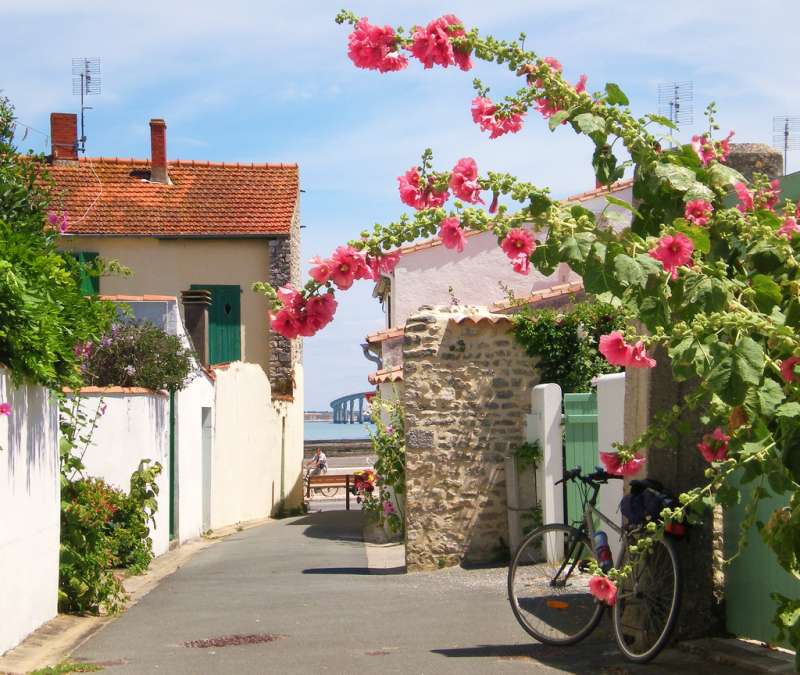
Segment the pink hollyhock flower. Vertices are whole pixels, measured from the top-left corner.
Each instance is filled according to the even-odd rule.
[[[309,271],[309,275],[319,284],[325,284],[330,279],[332,272],[332,264],[330,260],[325,260],[318,256],[317,256],[309,260],[309,263],[314,266]]]
[[[536,99],[536,109],[544,118],[548,119],[561,110],[560,106],[543,97]],[[567,123],[565,119],[562,123],[563,124]]]
[[[728,444],[730,437],[724,433],[719,426],[710,434],[705,434],[701,442],[696,445],[701,454],[709,463],[726,459],[728,451]]]
[[[9,416],[11,416],[10,415],[12,411],[12,405],[6,402],[2,402],[4,403],[0,403],[0,415]]]
[[[299,291],[289,286],[283,286],[276,291],[276,295],[281,302],[284,308],[293,312],[299,311],[302,307],[303,303],[303,298]]]
[[[459,219],[456,217],[449,217],[442,220],[439,231],[439,237],[446,248],[451,249],[455,249],[459,252],[463,251],[466,240],[463,230],[461,228]]]
[[[710,139],[706,134],[701,135],[693,135],[691,141],[691,146],[703,165],[703,166],[707,166],[716,156],[713,144]]]
[[[371,278],[371,272],[365,261],[365,254],[356,250],[351,245],[337,247],[330,260],[332,264],[331,279],[340,290],[348,290],[356,279]]]
[[[502,242],[501,247],[508,257],[514,260],[521,254],[527,256],[535,250],[535,243],[530,233],[525,228],[514,228],[509,231]]]
[[[282,309],[277,312],[270,312],[269,314],[272,330],[288,339],[296,339],[300,333],[301,323],[299,319],[294,312],[287,309]]]
[[[630,360],[633,347],[627,344],[621,332],[619,331],[614,331],[599,338],[599,343],[598,350],[606,359],[611,365],[622,366],[627,366]]]
[[[378,280],[381,274],[391,274],[395,268],[400,259],[401,255],[400,251],[395,251],[378,257],[370,256],[367,257],[367,264],[371,271],[373,279]]]
[[[68,224],[67,213],[58,214],[53,211],[49,211],[47,217],[48,223],[58,230],[59,234],[65,234],[67,230]]]
[[[319,295],[310,297],[305,305],[306,319],[308,323],[312,326],[315,332],[327,326],[332,320],[338,305],[334,297],[333,293],[323,293]]]
[[[525,275],[528,275],[530,270],[530,260],[528,255],[524,253],[520,253],[512,259],[512,269],[517,273]]]
[[[740,182],[735,184],[734,189],[740,202],[737,206],[738,210],[743,213],[754,210],[754,204],[753,193],[749,191],[744,183]]]
[[[382,73],[402,70],[409,64],[406,57],[400,54],[397,48],[397,41],[394,29],[387,25],[383,27],[369,24],[367,18],[363,17],[358,21],[348,39],[348,56],[357,67],[365,69],[376,70]]]
[[[398,177],[399,189],[402,202],[418,210],[428,208],[441,206],[446,202],[449,197],[449,192],[446,190],[442,192],[435,192],[430,186],[423,189],[420,183],[420,177],[417,167],[412,167],[402,176]]]
[[[720,149],[720,153],[718,159],[721,162],[725,162],[729,156],[730,150],[730,141],[736,133],[731,130],[726,138],[722,139],[719,143]]]
[[[446,15],[432,21],[425,27],[416,27],[412,36],[412,44],[410,48],[412,55],[423,63],[424,68],[428,69],[436,65],[440,65],[446,68],[456,64],[463,70],[469,70],[472,66],[468,52],[456,50],[452,42],[452,38],[465,36],[462,22],[453,15]]]
[[[711,203],[701,199],[696,200],[692,200],[686,203],[684,214],[686,219],[690,222],[699,226],[704,226],[708,224],[711,215],[714,209]]]
[[[484,203],[480,196],[480,186],[478,182],[478,174],[477,165],[474,159],[469,157],[459,159],[452,171],[450,176],[449,185],[455,197],[472,204]]]
[[[800,233],[800,227],[795,217],[790,216],[785,218],[783,225],[777,230],[778,234],[787,238],[791,239],[796,233]]]
[[[395,513],[395,508],[390,500],[385,500],[383,503],[383,511],[385,516],[391,515]]]
[[[596,599],[610,606],[615,605],[617,593],[617,588],[613,582],[608,578],[604,576],[594,575],[589,581],[589,590]]]
[[[780,369],[782,378],[788,383],[793,383],[799,380],[798,375],[795,374],[795,368],[800,362],[800,357],[796,356],[792,356],[780,362]]]
[[[765,201],[765,208],[772,210],[777,205],[780,195],[780,184],[779,180],[775,179],[770,182],[770,188],[764,191],[762,195]]]
[[[661,262],[665,270],[670,273],[672,280],[676,279],[678,275],[677,272],[678,267],[691,264],[694,247],[692,241],[684,234],[679,232],[674,235],[668,235],[661,238],[658,243],[657,247],[648,253],[651,257]]]
[[[489,213],[492,214],[496,213],[498,207],[499,193],[493,191],[493,197],[488,210]]]
[[[505,115],[499,114],[497,105],[488,98],[484,97],[476,97],[472,103],[471,109],[473,121],[480,126],[481,130],[490,132],[490,138],[494,139],[507,133],[516,133],[521,130],[524,113],[520,112],[515,112]]]
[[[627,461],[622,461],[617,452],[599,452],[600,460],[607,472],[614,475],[622,475],[628,477],[635,475],[639,472],[646,462],[646,459],[642,457],[639,453],[636,453],[633,458]]]
[[[628,367],[639,368],[652,368],[656,366],[656,360],[647,355],[644,345],[642,341],[638,341],[632,348],[629,357],[628,361],[625,365]]]
[[[576,83],[575,88],[576,93],[583,93],[586,89],[586,84],[588,80],[588,76],[584,74],[580,75],[578,83]]]

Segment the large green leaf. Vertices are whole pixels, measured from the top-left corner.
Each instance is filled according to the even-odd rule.
[[[582,265],[588,254],[594,241],[594,235],[588,232],[578,232],[563,241],[560,247],[560,253],[563,260],[572,264]]]
[[[755,292],[755,302],[760,311],[768,315],[775,305],[779,305],[782,299],[782,295],[780,287],[772,278],[763,274],[755,274],[751,280],[751,286]]]
[[[570,112],[566,110],[560,110],[554,114],[549,118],[548,125],[550,130],[554,131],[557,127],[568,119],[570,115]]]
[[[732,168],[723,164],[717,163],[713,163],[707,170],[710,182],[716,187],[726,188],[734,185],[739,182],[745,182],[745,178],[739,172]]]
[[[607,100],[610,105],[629,105],[629,99],[616,83],[608,83],[605,85],[605,89],[607,96]]]
[[[636,260],[625,254],[619,254],[614,259],[614,273],[615,277],[620,284],[625,287],[636,286],[645,287],[647,280],[647,274],[638,263]]]
[[[739,338],[733,347],[723,343],[716,345],[714,351],[716,364],[709,376],[709,382],[715,391],[724,402],[733,405],[739,405],[744,401],[748,386],[756,385],[760,382],[763,371],[765,359],[763,349],[756,341],[749,337],[744,336]]]
[[[593,133],[605,133],[605,119],[591,113],[583,113],[575,116],[574,121],[583,133],[589,135]]]

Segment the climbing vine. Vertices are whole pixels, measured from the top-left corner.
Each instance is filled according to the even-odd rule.
[[[592,302],[581,302],[563,312],[550,309],[525,310],[513,316],[513,333],[517,342],[522,345],[529,356],[537,359],[536,368],[540,371],[541,382],[558,384],[564,392],[585,392],[591,390],[593,379],[599,375],[616,372],[621,368],[608,363],[598,350],[600,337],[624,326],[625,322],[623,315],[610,304]]]
[[[480,129],[493,137],[520,132],[532,110],[545,118],[551,131],[581,133],[594,147],[592,165],[598,182],[608,186],[634,166],[633,204],[608,196],[608,202],[631,213],[631,225],[620,232],[600,225],[594,213],[581,206],[553,200],[548,191],[505,173],[480,173],[475,161],[465,156],[450,169],[436,170],[430,152],[398,178],[401,200],[416,211],[386,225],[377,225],[327,257],[313,259],[309,282],[302,289],[256,286],[272,301],[272,329],[288,337],[314,334],[332,320],[336,307],[335,290],[347,290],[356,279],[375,278],[392,270],[397,261],[396,246],[423,236],[438,236],[446,247],[463,250],[466,231],[492,231],[515,272],[552,274],[562,262],[582,277],[586,291],[637,319],[638,323],[600,337],[598,349],[611,365],[629,368],[653,368],[657,358],[668,360],[675,378],[697,384],[682,406],[661,415],[639,439],[606,455],[608,468],[627,475],[638,471],[646,461],[640,451],[659,452],[686,408],[698,410],[709,437],[696,450],[710,459],[705,483],[680,495],[680,507],[663,511],[665,521],[698,521],[712,505],[733,506],[742,496],[731,477],[741,472],[744,484],[759,480],[764,486],[754,491],[756,501],[769,491],[789,494],[789,501],[758,528],[783,568],[800,578],[800,367],[800,230],[798,205],[781,198],[778,182],[756,174],[750,183],[726,164],[732,133],[719,137],[713,105],[707,111],[708,129],[685,146],[665,149],[673,122],[657,115],[634,116],[624,91],[614,82],[590,93],[586,75],[571,84],[556,58],[540,56],[525,46],[525,35],[509,42],[483,36],[450,14],[408,31],[373,25],[349,12],[340,12],[336,21],[352,25],[347,53],[356,66],[385,73],[404,69],[416,58],[427,69],[437,66],[470,70],[474,58],[504,66],[522,78],[521,88],[499,101],[489,98],[489,89],[477,78],[470,113]],[[776,595],[776,624],[795,647],[800,647],[800,600]],[[652,537],[663,536],[663,525],[651,524]],[[733,192],[738,203],[730,208],[724,200]]]

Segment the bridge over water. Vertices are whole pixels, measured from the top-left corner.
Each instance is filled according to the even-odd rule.
[[[361,392],[340,397],[331,402],[330,405],[333,411],[333,423],[337,424],[350,423],[361,423],[369,419],[368,404],[374,392]]]

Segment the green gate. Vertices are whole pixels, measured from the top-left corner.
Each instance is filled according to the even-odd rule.
[[[598,462],[597,397],[596,393],[569,393],[564,395],[564,471],[580,466],[584,472],[591,472]],[[582,506],[577,484],[570,482],[565,487],[565,522],[569,523],[580,519],[582,515]]]
[[[726,628],[733,634],[770,643],[776,644],[777,629],[772,623],[776,605],[769,593],[776,592],[791,598],[800,597],[800,583],[779,566],[774,553],[765,545],[756,528],[752,526],[748,533],[747,545],[726,570],[725,587]],[[724,522],[725,556],[730,557],[736,552],[741,522],[745,519],[745,507],[749,503],[753,488],[753,483],[744,486],[740,503],[725,510]],[[773,497],[761,501],[758,508],[757,521],[767,522],[775,509],[788,504],[788,497]],[[781,646],[789,647],[788,643]]]

